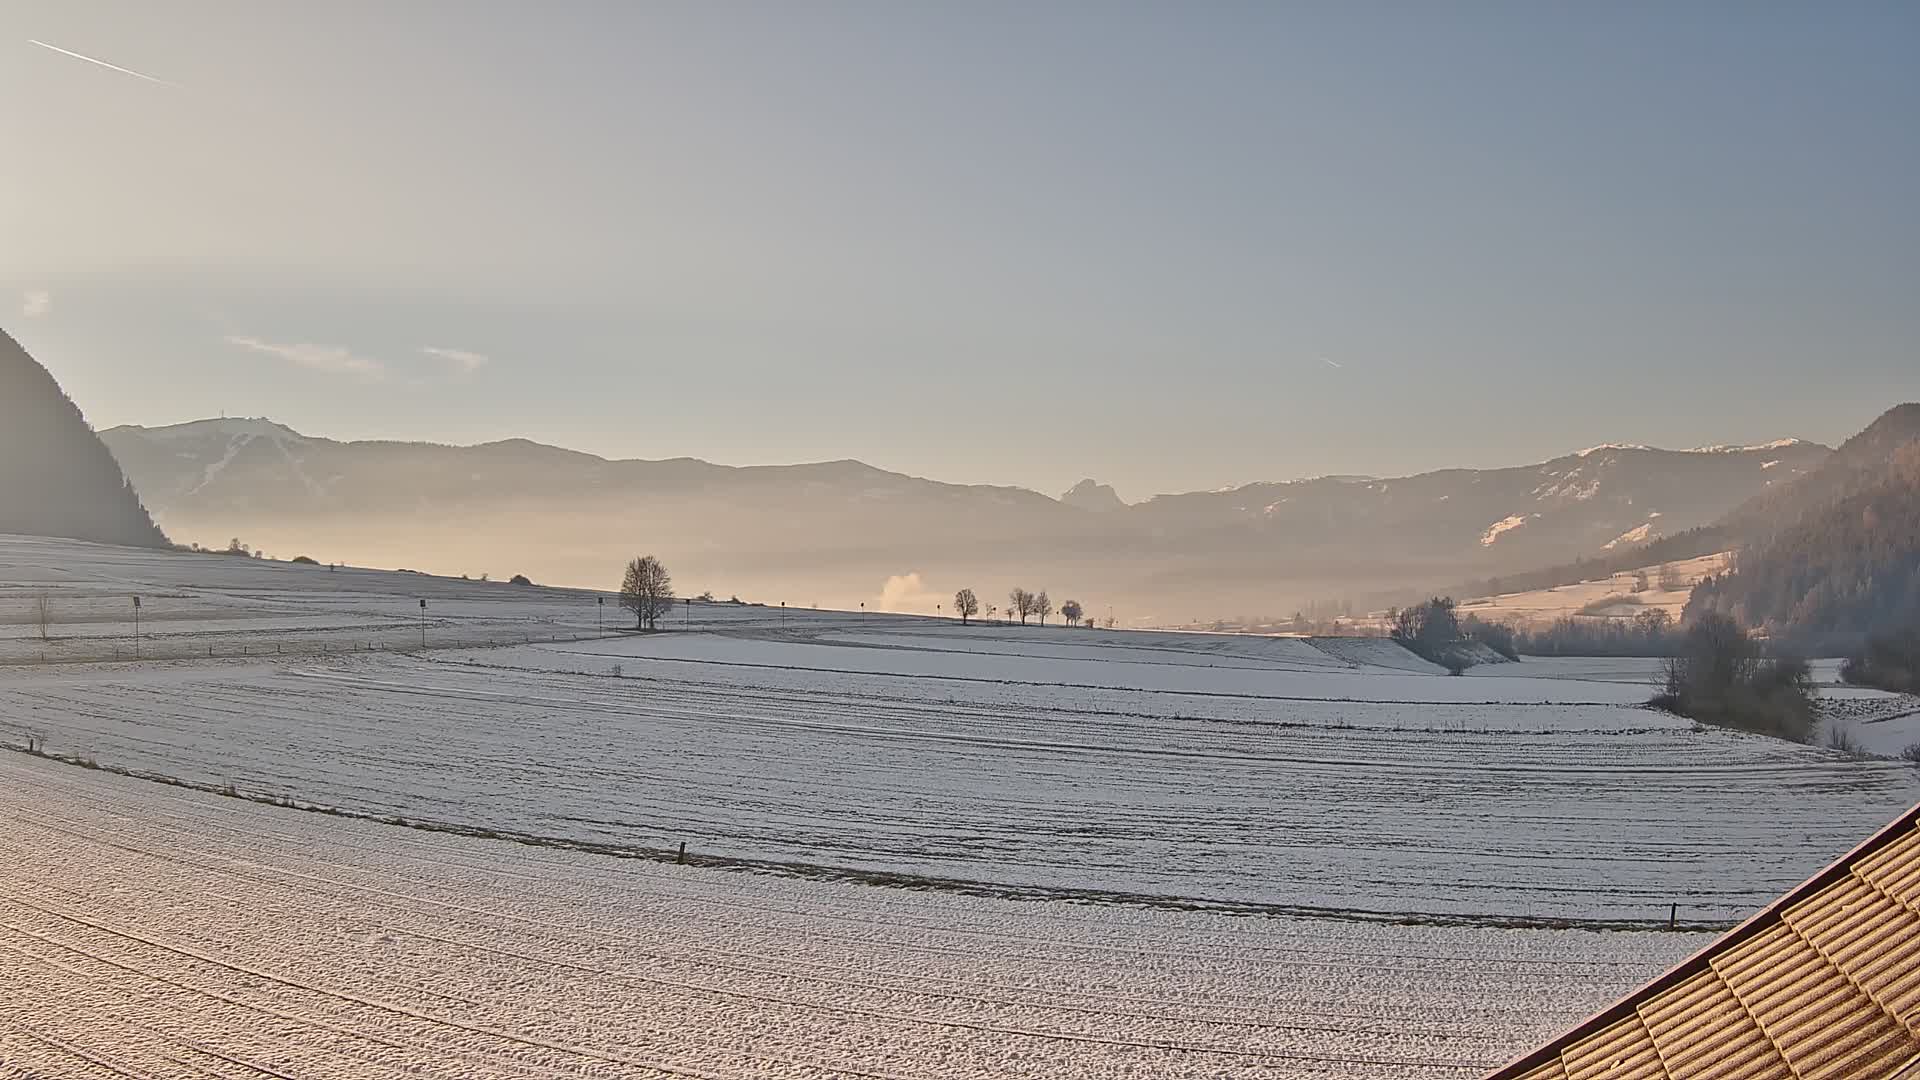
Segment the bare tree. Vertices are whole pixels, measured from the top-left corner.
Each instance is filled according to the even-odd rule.
[[[1042,590],[1037,596],[1032,598],[1033,604],[1032,610],[1038,617],[1041,625],[1045,626],[1046,618],[1053,613],[1054,607],[1046,591]]]
[[[994,605],[990,604],[985,607],[984,616],[990,622],[999,609]]]
[[[647,555],[633,560],[627,565],[620,591],[619,606],[635,612],[638,629],[656,630],[659,618],[669,612],[674,599],[670,575],[664,566],[655,556]]]
[[[51,612],[47,595],[43,592],[37,599],[35,615],[38,633],[40,638],[43,642],[50,640],[50,629],[52,622]]]
[[[980,611],[980,604],[973,590],[969,588],[963,588],[956,593],[954,599],[954,610],[960,614],[964,626],[969,619]]]
[[[1022,587],[1014,587],[1009,594],[1009,605],[1007,609],[1009,619],[1015,615],[1019,617],[1021,624],[1025,625],[1029,617],[1034,611],[1035,597]]]
[[[1077,625],[1083,614],[1082,605],[1076,600],[1068,600],[1060,607],[1060,613],[1070,626]]]
[[[1665,563],[1660,567],[1658,581],[1660,590],[1670,592],[1678,591],[1686,587],[1684,577],[1678,566],[1672,563]]]

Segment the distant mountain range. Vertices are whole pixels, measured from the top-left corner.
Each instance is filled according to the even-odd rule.
[[[1155,622],[1290,610],[1305,603],[1497,574],[1616,550],[1717,521],[1737,507],[1821,466],[1833,451],[1801,440],[1677,451],[1622,445],[1596,447],[1536,464],[1489,470],[1448,469],[1400,478],[1333,477],[1159,496],[1128,506],[1109,487],[1087,479],[1057,499],[1017,487],[946,484],[845,461],[789,466],[730,467],[691,459],[616,461],[518,439],[466,447],[397,442],[342,442],[305,435],[270,421],[222,419],[157,428],[119,427],[100,434],[161,521],[177,537],[221,545],[234,536],[275,553],[449,572],[527,573],[536,580],[605,586],[636,551],[664,557],[683,590],[712,589],[753,599],[847,606],[876,599],[889,578],[900,578],[889,594],[926,607],[966,585],[991,603],[1016,583]]]
[[[1090,478],[1079,482],[1059,497],[1062,504],[1089,511],[1100,512],[1124,510],[1127,506],[1112,486],[1099,483]]]
[[[119,466],[53,377],[10,336],[0,332],[0,533],[54,536],[134,546],[161,546],[167,542],[123,477]]]

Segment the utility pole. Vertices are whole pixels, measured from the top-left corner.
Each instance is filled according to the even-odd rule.
[[[597,599],[597,634],[604,637],[604,609],[605,597],[600,595]]]
[[[421,614],[420,619],[421,646],[424,650],[426,646],[427,622],[426,612],[428,604],[425,598],[419,599],[419,606]]]
[[[141,598],[137,595],[133,595],[132,600],[134,627],[135,631],[134,652],[135,660],[140,658],[140,641],[141,637],[140,618],[142,603]]]

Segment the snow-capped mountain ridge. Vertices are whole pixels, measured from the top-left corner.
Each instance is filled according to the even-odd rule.
[[[1712,445],[1693,448],[1684,452],[1695,453],[1741,453],[1774,450],[1806,445],[1805,439],[1787,438],[1759,444],[1739,445]]]

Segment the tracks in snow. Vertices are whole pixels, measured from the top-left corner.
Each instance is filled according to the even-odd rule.
[[[1684,937],[1366,926],[985,901],[611,860],[299,814],[5,754],[0,772],[0,979],[14,992],[0,1002],[0,1055],[11,1064],[75,1076],[216,1077],[860,1077],[924,1080],[965,1077],[1462,1078],[1694,945]],[[1567,1015],[1534,1016],[1541,1000],[1553,1000]]]

